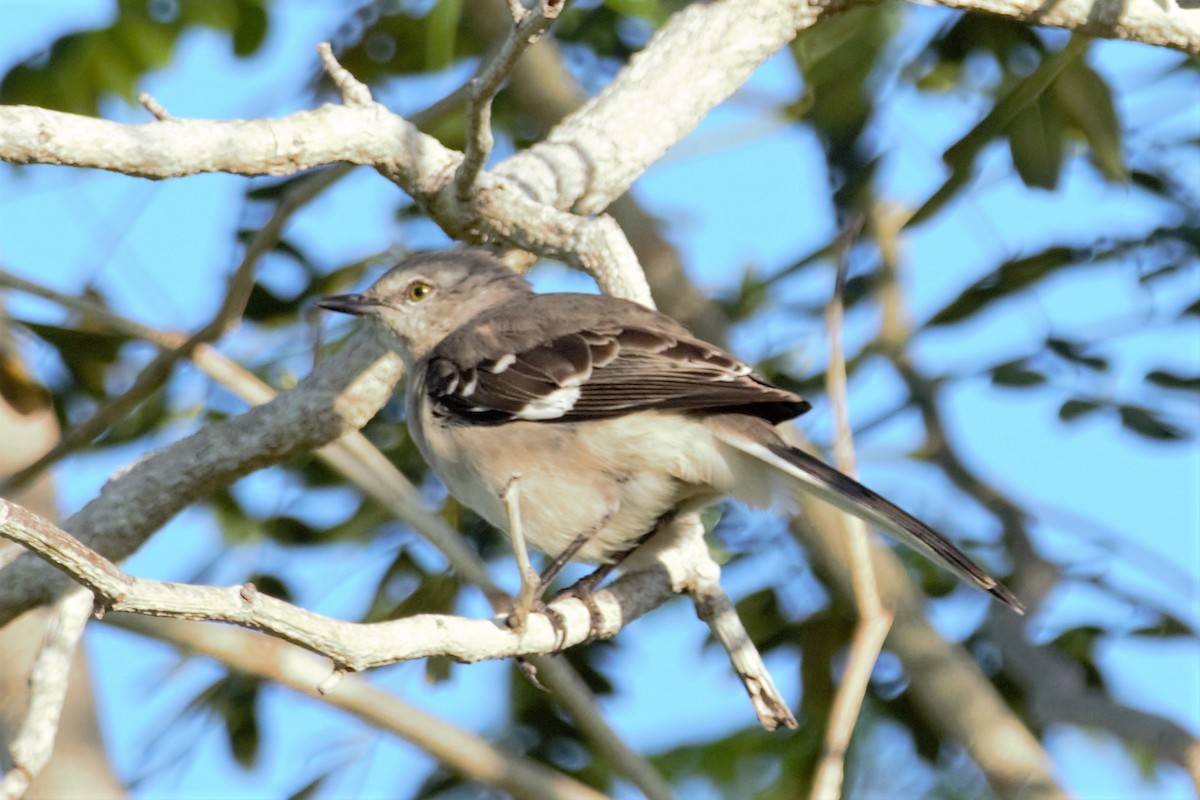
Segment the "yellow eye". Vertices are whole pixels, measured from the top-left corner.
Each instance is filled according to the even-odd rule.
[[[432,285],[425,281],[419,279],[411,282],[407,287],[405,291],[407,299],[411,302],[418,302],[424,299],[432,293],[433,289]]]

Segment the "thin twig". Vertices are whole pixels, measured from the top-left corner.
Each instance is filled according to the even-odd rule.
[[[466,202],[474,195],[477,179],[492,149],[494,142],[491,126],[492,102],[522,53],[542,35],[562,10],[566,0],[539,0],[534,9],[521,9],[519,17],[510,0],[509,4],[514,16],[514,27],[493,58],[487,62],[470,82],[467,105],[466,145],[463,159],[455,176],[455,192],[459,201]]]
[[[140,92],[137,96],[137,101],[159,121],[165,121],[171,119],[171,115],[159,101],[147,92]]]
[[[614,766],[650,800],[672,800],[674,793],[670,785],[646,757],[632,749],[607,722],[594,694],[588,687],[579,674],[562,655],[544,655],[526,659],[536,670],[538,679],[570,713],[578,729],[597,751],[610,759]]]
[[[92,613],[93,601],[91,592],[81,588],[64,596],[57,604],[48,625],[45,637],[29,678],[29,707],[21,728],[9,745],[13,766],[0,780],[0,800],[18,800],[50,759],[69,683],[70,669],[81,635]]]
[[[322,661],[273,638],[229,628],[183,624],[126,615],[111,615],[104,622],[173,644],[181,649],[205,655],[242,672],[281,684],[320,702],[342,710],[413,743],[464,778],[499,788],[521,799],[560,798],[564,800],[602,800],[603,795],[567,776],[519,754],[501,750],[477,735],[447,723],[356,676],[345,676],[332,693],[322,694],[317,688],[329,670]]]
[[[866,525],[857,517],[844,514],[851,566],[852,584],[858,618],[845,670],[832,707],[821,756],[812,786],[811,800],[837,800],[842,794],[845,755],[868,687],[870,676],[892,622],[892,613],[883,608],[874,571]],[[827,324],[830,341],[830,359],[826,374],[827,390],[834,412],[836,425],[835,456],[839,469],[852,477],[856,472],[853,441],[847,402],[847,380],[842,340],[843,300],[849,250],[862,227],[862,218],[856,215],[847,225],[840,236],[838,264],[834,291],[827,314]]]
[[[373,104],[373,98],[368,87],[357,79],[336,60],[330,42],[322,42],[318,44],[318,53],[328,74],[343,95],[343,103],[348,106],[367,106]]]

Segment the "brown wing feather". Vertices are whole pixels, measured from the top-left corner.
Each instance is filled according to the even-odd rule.
[[[521,303],[528,308],[504,308],[502,316],[484,315],[461,329],[434,350],[426,376],[427,388],[442,413],[479,423],[501,423],[516,419],[572,421],[613,417],[641,410],[661,409],[746,413],[775,423],[798,416],[810,407],[802,397],[771,385],[730,354],[693,337],[672,319],[634,304],[600,295],[538,294]],[[529,411],[548,398],[556,400],[553,412],[541,407],[536,417]]]

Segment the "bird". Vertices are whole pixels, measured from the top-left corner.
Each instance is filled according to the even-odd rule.
[[[406,420],[418,451],[451,494],[513,540],[522,582],[510,624],[519,629],[551,580],[569,560],[613,566],[640,550],[675,515],[704,508],[727,496],[761,508],[780,495],[807,492],[863,520],[925,555],[1020,614],[1024,609],[1016,596],[941,534],[859,482],[787,442],[782,427],[811,409],[804,397],[770,383],[729,352],[695,337],[673,318],[638,303],[606,295],[534,291],[529,281],[485,250],[468,248],[420,253],[399,262],[362,293],[331,296],[317,302],[324,309],[372,319],[387,331],[407,369]],[[528,563],[527,546],[554,559],[540,577]]]

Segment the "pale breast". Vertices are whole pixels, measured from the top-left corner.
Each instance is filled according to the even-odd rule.
[[[578,424],[517,421],[493,426],[466,425],[435,416],[426,403],[418,403],[410,422],[414,439],[428,462],[454,496],[501,530],[508,531],[508,517],[501,495],[514,476],[519,482],[521,521],[528,544],[552,556],[558,554],[583,533],[590,537],[575,559],[603,563],[624,552],[654,528],[660,518],[684,502],[709,502],[724,493],[720,487],[730,482],[730,475],[712,475],[714,463],[720,469],[723,463],[704,425],[673,415],[644,414]]]

